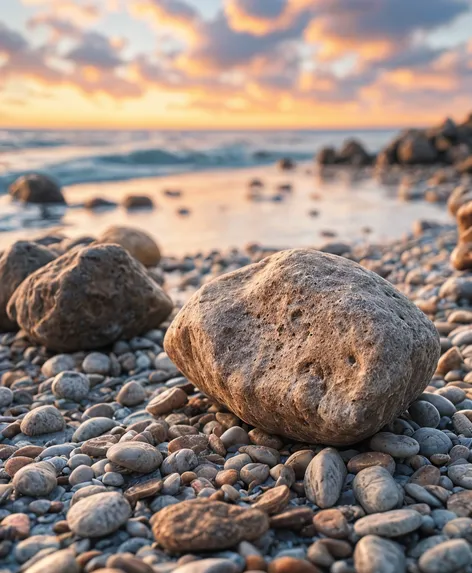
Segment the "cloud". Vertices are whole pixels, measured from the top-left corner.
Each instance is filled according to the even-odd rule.
[[[4,24],[0,21],[0,54],[4,54],[9,55],[23,51],[27,47],[27,43],[21,34],[9,28]]]
[[[97,32],[86,32],[81,37],[79,43],[66,54],[65,58],[80,66],[88,66],[99,69],[110,70],[122,65],[124,61],[120,55],[117,47],[113,45],[110,39]]]

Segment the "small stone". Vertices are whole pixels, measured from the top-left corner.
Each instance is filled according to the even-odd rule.
[[[263,483],[269,476],[269,468],[266,464],[254,463],[249,463],[242,468],[240,472],[240,478],[248,485],[254,482],[258,484]]]
[[[460,517],[472,517],[472,491],[468,490],[464,490],[466,491],[461,491],[450,496],[447,501],[447,509],[453,512]]]
[[[438,394],[426,392],[419,396],[421,400],[427,401],[434,405],[440,414],[441,416],[445,416],[452,417],[455,412],[456,412],[456,408],[452,402],[445,397]]]
[[[90,467],[85,465],[81,465],[76,467],[69,476],[69,484],[72,486],[87,482],[91,482],[94,477],[95,477],[93,469]]]
[[[162,464],[162,454],[155,448],[151,445],[147,443],[135,441],[129,442],[121,442],[111,447],[107,452],[107,458],[115,464],[130,470],[133,472],[145,474],[155,471]]]
[[[271,489],[261,495],[252,507],[263,511],[270,515],[280,513],[290,501],[290,490],[287,486],[283,485]]]
[[[412,438],[417,441],[420,447],[419,452],[422,455],[428,457],[434,454],[447,454],[452,447],[452,443],[449,437],[443,432],[437,429],[431,428],[421,428],[413,434]]]
[[[374,535],[368,535],[360,539],[356,545],[354,553],[354,563],[357,573],[405,573],[406,569],[406,560],[401,546],[394,542]]]
[[[120,493],[114,492],[106,492],[90,496],[80,500],[72,506],[67,515],[67,521],[70,528],[75,534],[85,538],[93,538],[106,536],[118,530],[128,519],[131,515],[131,508],[127,500]]]
[[[388,511],[401,506],[403,499],[403,494],[389,472],[383,467],[377,466],[373,466],[360,471],[356,476],[353,483],[353,490],[356,498],[367,513],[375,513]]]
[[[14,395],[11,389],[3,386],[1,386],[0,389],[0,408],[4,408],[8,407],[12,403],[14,396]]]
[[[186,501],[164,508],[153,517],[152,521],[153,533],[156,540],[166,550],[180,553],[196,551],[212,551],[230,548],[244,540],[251,541],[259,538],[266,532],[269,526],[268,516],[263,512],[255,509],[246,509],[220,502],[197,499],[199,500]]]
[[[270,563],[267,569],[268,573],[320,573],[320,570],[314,565],[304,560],[288,556],[287,556],[277,558]]]
[[[56,397],[71,400],[75,402],[80,402],[88,396],[90,389],[90,383],[88,377],[81,373],[72,371],[64,371],[55,376],[52,386],[52,392]]]
[[[230,448],[232,446],[246,444],[250,444],[250,439],[247,432],[242,428],[238,426],[234,426],[225,431],[220,437],[221,441],[226,449]]]
[[[8,515],[1,522],[2,527],[12,527],[15,531],[15,539],[24,539],[28,537],[30,533],[30,529],[31,525],[30,520],[27,514],[23,513],[16,513]]]
[[[65,425],[65,422],[60,411],[53,406],[48,405],[44,406],[41,406],[30,411],[23,419],[21,423],[21,432],[28,436],[33,437],[60,431],[64,429]]]
[[[172,573],[240,573],[240,567],[235,563],[227,559],[217,558],[207,558],[209,559],[196,560],[186,564],[184,564],[172,570]]]
[[[29,464],[34,463],[33,459],[23,456],[15,456],[7,460],[5,464],[4,468],[7,474],[12,477],[23,467]]]
[[[117,402],[122,405],[132,407],[142,403],[146,399],[146,394],[144,389],[140,383],[136,381],[130,381],[122,387],[118,394],[116,398]]]
[[[465,539],[468,543],[472,543],[472,519],[467,517],[462,517],[460,518],[456,518],[449,521],[445,524],[442,531],[444,535],[450,538],[461,538]]]
[[[181,388],[171,388],[159,394],[151,400],[146,408],[147,411],[155,417],[167,414],[184,406],[187,402],[188,398],[186,393]]]
[[[209,442],[209,437],[203,434],[199,434],[197,435],[189,435],[183,436],[176,438],[169,442],[168,447],[168,452],[173,453],[179,450],[184,449],[190,449],[198,454],[204,451],[208,448]]]
[[[350,459],[347,465],[347,469],[349,473],[357,474],[367,468],[374,466],[379,466],[385,468],[389,473],[393,475],[395,468],[395,462],[391,455],[380,452],[366,452],[357,455]]]
[[[16,472],[12,482],[17,492],[23,495],[34,497],[48,496],[53,491],[57,484],[56,474],[54,466],[47,462],[39,462],[34,464],[30,464],[25,466]]]
[[[82,364],[82,368],[86,374],[97,374],[106,375],[110,372],[111,363],[110,358],[106,355],[102,353],[96,352],[92,352],[86,356]]]
[[[340,539],[344,539],[348,537],[350,531],[348,523],[345,517],[341,511],[337,509],[326,509],[316,513],[313,519],[313,523],[317,532],[331,538]]]
[[[342,487],[347,473],[345,465],[337,450],[333,448],[325,448],[312,460],[307,468],[305,475],[304,482],[306,497],[313,503],[324,509],[331,507],[336,503],[340,496]]]
[[[47,572],[56,573],[80,573],[81,568],[75,559],[73,552],[69,550],[63,550],[61,551],[57,551],[37,561],[27,569],[28,573],[43,573]]]
[[[448,476],[456,486],[462,487],[466,489],[472,490],[472,464],[461,464],[459,465],[453,465],[448,468]]]
[[[404,458],[416,455],[420,449],[418,442],[414,439],[408,436],[395,434],[388,432],[379,432],[372,437],[369,445],[372,450],[385,453],[395,458]]]
[[[354,526],[354,530],[358,535],[363,536],[372,534],[390,538],[401,536],[416,530],[422,525],[422,518],[421,514],[414,510],[406,509],[401,509],[369,515],[358,520]]]
[[[74,433],[72,439],[75,442],[80,442],[87,441],[100,436],[117,426],[117,422],[109,418],[103,417],[96,417],[85,421],[80,425]],[[83,453],[87,453],[85,449]]]
[[[437,428],[440,422],[441,417],[436,407],[428,401],[418,400],[409,407],[408,411],[412,419],[421,427],[426,427]]]
[[[442,543],[426,551],[419,559],[418,564],[422,573],[455,573],[467,567],[472,561],[472,554],[468,544],[464,539],[453,539]]]
[[[33,535],[17,544],[14,551],[14,556],[19,563],[24,563],[38,554],[42,551],[51,550],[57,551],[59,548],[59,542],[56,536],[50,535]]]

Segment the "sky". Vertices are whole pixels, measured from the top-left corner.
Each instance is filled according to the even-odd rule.
[[[367,128],[429,125],[449,116],[459,121],[472,111],[472,0],[0,0],[0,126],[24,128],[182,128]]]

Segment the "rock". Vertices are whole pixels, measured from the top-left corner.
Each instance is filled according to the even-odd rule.
[[[405,573],[406,569],[406,560],[402,548],[398,544],[386,539],[373,535],[368,535],[360,539],[356,545],[354,553],[354,563],[357,573]]]
[[[447,475],[455,485],[471,490],[472,488],[472,464],[463,463],[463,464],[450,466],[448,469]]]
[[[412,437],[414,439],[419,443],[420,447],[419,453],[424,456],[428,457],[434,454],[447,454],[452,447],[452,443],[449,437],[442,431],[432,428],[421,428],[415,432]]]
[[[90,383],[88,377],[82,373],[71,371],[63,371],[55,377],[52,386],[52,392],[56,397],[70,400],[75,402],[79,402],[88,396],[90,389]]]
[[[57,484],[56,474],[54,466],[47,462],[40,462],[31,464],[25,466],[16,472],[13,478],[13,484],[17,492],[23,495],[34,497],[40,497],[47,496],[53,491]]]
[[[472,174],[472,155],[457,164],[456,167],[459,172],[459,173],[466,174]]]
[[[86,374],[98,374],[105,375],[109,374],[111,366],[111,361],[109,357],[105,354],[98,352],[92,352],[86,356],[82,364],[82,368]]]
[[[54,377],[58,374],[64,371],[70,371],[74,370],[75,366],[75,362],[74,358],[70,355],[66,354],[57,354],[51,358],[46,361],[41,368],[41,372],[48,378]]]
[[[323,147],[316,155],[316,160],[317,164],[322,165],[334,165],[336,162],[336,152],[335,148],[331,147]]]
[[[457,186],[451,194],[448,200],[448,209],[451,215],[455,217],[457,213],[461,206],[472,200],[472,189],[467,186]]]
[[[30,275],[43,266],[55,259],[55,255],[47,248],[32,242],[22,241],[18,241],[4,250],[0,258],[0,332],[6,332],[16,330],[17,328],[16,322],[11,320],[7,314],[7,305],[10,298],[21,283]]]
[[[197,457],[193,450],[184,448],[177,451],[171,454],[165,458],[162,464],[161,469],[163,475],[169,475],[175,473],[182,474],[186,472],[191,471],[196,468],[199,462]]]
[[[453,519],[445,524],[443,528],[443,534],[450,538],[464,538],[468,543],[472,543],[472,519],[467,517]]]
[[[220,502],[199,499],[183,502],[164,508],[152,517],[152,527],[154,536],[157,542],[168,551],[180,553],[198,551],[212,551],[226,549],[234,546],[244,540],[251,541],[259,538],[268,530],[269,524],[268,517],[264,512],[254,509],[246,509]]]
[[[97,243],[112,243],[120,245],[125,249],[135,258],[147,267],[151,267],[155,266],[160,262],[161,256],[159,248],[153,238],[142,230],[130,227],[120,226],[115,225],[108,228],[97,238]]]
[[[135,472],[144,474],[153,472],[162,464],[162,455],[158,450],[148,443],[133,441],[129,442],[121,442],[111,447],[107,452],[107,458],[113,463]]]
[[[176,569],[173,569],[172,573],[240,573],[240,568],[232,561],[228,559],[216,558],[210,558],[193,561],[177,567]]]
[[[312,564],[305,560],[289,556],[283,556],[275,559],[270,563],[267,569],[268,573],[319,573],[319,569]]]
[[[375,513],[388,511],[400,506],[403,501],[403,494],[389,472],[384,467],[374,466],[365,469],[359,472],[356,476],[353,483],[353,490],[356,498],[367,513]]]
[[[388,538],[401,536],[416,530],[422,525],[422,518],[421,514],[414,510],[410,509],[402,509],[369,515],[358,520],[354,525],[354,529],[357,534],[361,536],[369,535],[373,534]]]
[[[170,388],[159,394],[151,400],[146,408],[146,410],[154,416],[164,415],[182,407],[187,403],[188,397],[186,393],[181,388]]]
[[[337,539],[344,539],[348,537],[350,532],[348,523],[342,512],[338,509],[324,509],[315,514],[313,521],[314,526],[317,532],[327,537]]]
[[[117,203],[113,201],[104,198],[98,197],[95,197],[85,200],[84,204],[84,208],[91,210],[100,209],[113,208],[117,207]]]
[[[400,163],[409,165],[420,164],[430,164],[437,160],[437,152],[422,132],[412,131],[404,136],[398,145],[397,154]]]
[[[81,537],[88,538],[93,538],[106,536],[116,531],[125,523],[131,515],[131,508],[127,500],[121,493],[113,492],[103,492],[82,499],[73,505],[69,510],[67,514],[67,520],[69,527],[73,533]]]
[[[57,573],[80,573],[81,568],[75,559],[73,551],[68,550],[63,550],[59,551],[56,551],[49,555],[40,559],[27,568],[28,573],[42,573],[46,572]]]
[[[455,573],[462,570],[472,563],[472,554],[468,544],[464,539],[453,539],[440,544],[428,550],[419,558],[418,564],[422,573]]]
[[[48,264],[26,279],[15,292],[8,305],[8,313],[11,319],[17,321],[33,340],[57,351],[72,351],[105,346],[120,338],[131,338],[158,326],[172,311],[172,302],[160,287],[147,276],[145,269],[118,245],[100,245],[69,252]]]
[[[472,491],[464,490],[466,491],[461,491],[450,496],[447,500],[447,509],[453,512],[460,517],[472,517]]]
[[[357,474],[364,469],[371,467],[384,467],[389,473],[393,475],[395,468],[395,461],[390,455],[379,452],[366,452],[357,455],[350,459],[347,465],[348,472],[350,473]]]
[[[340,496],[342,487],[347,473],[345,465],[339,453],[334,448],[325,448],[311,461],[305,473],[304,484],[306,497],[321,508],[327,508],[332,507],[336,503]]]
[[[59,186],[55,181],[45,175],[37,174],[31,174],[20,177],[9,186],[9,193],[13,199],[26,203],[49,204],[65,204],[66,202]]]
[[[472,269],[472,242],[470,241],[464,242],[460,241],[457,245],[451,254],[450,260],[453,267],[458,270],[467,270]]]
[[[419,451],[419,445],[417,441],[407,436],[394,434],[390,432],[379,432],[372,437],[369,445],[372,450],[388,454],[393,457],[404,458],[416,455]]]
[[[439,425],[441,417],[438,411],[434,405],[427,401],[417,400],[410,406],[408,411],[413,421],[415,421],[419,426],[435,428]]]
[[[127,195],[123,200],[123,205],[127,210],[140,209],[154,209],[154,203],[150,197],[143,195]]]
[[[268,490],[259,497],[253,507],[254,509],[258,509],[263,511],[270,515],[280,513],[290,501],[290,489],[285,485],[281,485]]]
[[[362,166],[372,164],[372,159],[360,142],[354,139],[346,141],[336,156],[336,161],[340,163],[356,166]]]
[[[14,394],[10,388],[4,387],[0,387],[0,408],[4,408],[9,406],[13,401],[14,397]]]
[[[383,279],[349,260],[311,250],[297,249],[278,253],[259,262],[215,279],[201,288],[180,311],[167,332],[164,344],[167,353],[184,375],[208,395],[225,406],[246,422],[268,432],[308,442],[340,445],[354,443],[373,434],[407,408],[429,382],[439,357],[439,341],[436,329],[417,308]]]
[[[83,442],[102,435],[114,428],[118,423],[110,418],[104,417],[96,417],[84,421],[75,431],[72,438],[74,442]]]
[[[28,436],[38,436],[60,431],[65,428],[65,421],[60,411],[53,406],[48,405],[46,406],[41,406],[30,411],[23,419],[21,423],[21,432]]]
[[[128,406],[132,407],[142,403],[146,397],[146,393],[143,387],[139,382],[135,381],[130,381],[122,387],[118,394],[116,398],[117,402],[124,406]]]

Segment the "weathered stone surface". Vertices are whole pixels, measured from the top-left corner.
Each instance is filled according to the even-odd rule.
[[[34,464],[30,464],[25,466],[15,473],[13,480],[13,484],[17,492],[23,495],[34,497],[40,497],[49,495],[57,485],[56,475],[54,467],[49,462],[39,462]]]
[[[358,535],[363,536],[372,534],[384,537],[398,537],[414,531],[420,527],[422,522],[422,517],[420,513],[411,509],[402,509],[369,515],[358,520],[354,526],[354,530]]]
[[[162,462],[162,454],[150,444],[136,441],[130,441],[126,442],[121,442],[111,447],[107,452],[107,458],[114,463],[131,471],[139,473],[150,473],[159,467]]]
[[[325,448],[311,461],[305,473],[304,484],[306,497],[321,508],[328,508],[333,506],[339,498],[344,481],[347,473],[345,465],[339,453],[333,448]]]
[[[67,514],[67,521],[70,528],[76,535],[87,538],[93,538],[105,536],[117,530],[127,521],[131,514],[131,508],[127,500],[121,493],[113,492],[105,492],[93,495],[80,500],[72,506]]]
[[[353,490],[356,498],[367,513],[374,513],[388,511],[400,506],[403,500],[403,495],[389,472],[383,467],[374,466],[360,471],[356,476],[353,483]]]
[[[21,283],[30,275],[43,266],[55,259],[55,255],[47,248],[32,242],[22,241],[17,241],[8,248],[4,250],[0,258],[0,332],[16,330],[16,322],[10,319],[7,314],[7,305],[10,298]]]
[[[88,377],[81,373],[73,371],[64,371],[55,376],[52,386],[52,391],[55,396],[59,398],[63,398],[78,402],[87,397],[90,389],[90,383]]]
[[[143,231],[136,228],[116,225],[108,228],[96,238],[98,243],[111,243],[120,245],[125,249],[135,258],[147,267],[151,267],[157,265],[161,258],[161,254],[159,248],[152,237]]]
[[[406,570],[406,562],[403,550],[398,544],[374,535],[367,535],[360,540],[355,547],[354,556],[354,562],[357,573],[404,573]]]
[[[21,423],[21,431],[28,436],[38,436],[55,432],[60,431],[65,428],[65,421],[60,411],[53,406],[49,405],[45,406],[41,406],[30,411],[23,419]]]
[[[244,540],[249,541],[257,539],[266,532],[269,526],[269,521],[265,512],[254,509],[246,509],[220,502],[204,500],[192,500],[183,502],[164,508],[152,518],[153,533],[157,542],[169,551],[177,552],[208,551],[224,549],[234,546]]]
[[[275,254],[257,263],[215,279],[198,291],[176,317],[165,337],[166,352],[185,376],[211,397],[226,406],[244,421],[271,433],[280,434],[304,441],[338,445],[353,443],[373,434],[403,411],[424,389],[434,371],[440,352],[437,330],[422,313],[390,284],[375,274],[346,259],[310,250],[296,249]]]
[[[69,351],[102,347],[120,338],[131,338],[158,326],[172,311],[172,302],[160,287],[147,276],[145,269],[122,248],[116,245],[101,245],[70,251],[37,271],[25,280],[15,292],[8,305],[8,313],[11,319],[17,321],[33,340],[57,351]]]
[[[73,551],[67,550],[63,550],[61,551],[56,551],[49,555],[35,562],[32,566],[28,567],[28,573],[42,573],[46,572],[57,573],[80,573],[81,568],[75,559]]]
[[[66,202],[58,184],[50,178],[41,174],[31,174],[20,177],[9,186],[9,193],[13,199],[26,203],[48,204],[47,203],[65,204]]]
[[[464,539],[453,539],[440,544],[426,551],[420,558],[418,563],[421,571],[424,573],[454,573],[462,570],[472,562],[472,554],[468,544]]]

